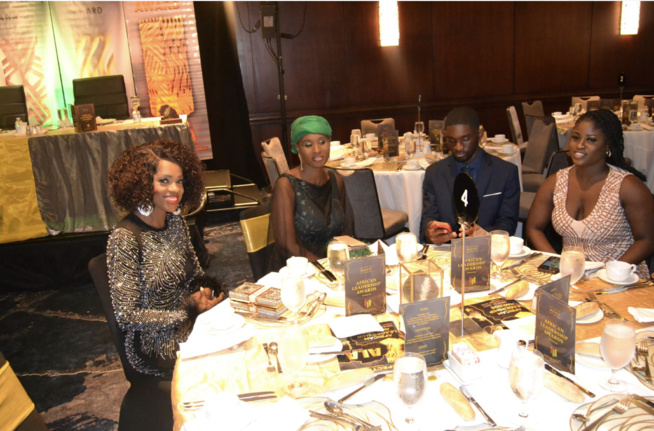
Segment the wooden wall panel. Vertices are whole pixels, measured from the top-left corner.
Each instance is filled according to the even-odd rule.
[[[529,93],[570,91],[588,87],[588,67],[590,56],[590,43],[592,20],[593,2],[516,2],[516,25],[515,56],[516,64],[515,93]]]
[[[654,87],[654,2],[642,1],[641,5],[639,34],[620,36],[619,32],[621,9],[621,2],[594,2],[594,16],[591,47],[590,70],[590,88],[614,88],[618,96],[617,77],[623,71],[628,79],[625,91]]]
[[[513,90],[513,36],[514,4],[509,2],[433,2],[432,24],[434,35],[432,50],[435,71],[434,84],[436,90],[435,99],[456,99],[511,94]]]

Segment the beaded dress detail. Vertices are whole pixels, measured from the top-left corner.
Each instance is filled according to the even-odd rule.
[[[125,336],[125,350],[130,364],[141,373],[165,377],[171,377],[179,342],[185,341],[188,336],[189,326],[184,324],[188,318],[187,314],[181,307],[182,299],[190,294],[190,286],[193,279],[203,273],[192,246],[186,224],[181,216],[167,214],[166,225],[163,229],[152,228],[133,214],[128,214],[110,234],[107,247],[107,261],[112,302],[117,321]]]
[[[554,209],[552,215],[552,223],[554,228],[563,238],[563,245],[574,245],[582,247],[587,261],[605,262],[619,259],[634,242],[630,226],[620,203],[619,191],[623,180],[630,173],[610,165],[609,173],[601,190],[600,195],[592,211],[582,220],[576,220],[569,215],[566,206],[570,167],[557,172],[556,183],[554,193]],[[650,279],[645,262],[641,262],[638,266],[637,273],[641,278]]]

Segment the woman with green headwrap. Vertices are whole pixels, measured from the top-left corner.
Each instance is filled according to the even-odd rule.
[[[304,116],[295,120],[291,127],[291,151],[299,156],[301,165],[280,176],[274,187],[271,205],[271,225],[274,237],[277,260],[273,266],[283,266],[286,259],[292,256],[304,256],[310,261],[325,257],[328,243],[334,236],[343,234],[346,224],[345,207],[345,188],[342,180],[339,176],[325,168],[330,155],[330,142],[332,131],[328,122],[321,116]]]

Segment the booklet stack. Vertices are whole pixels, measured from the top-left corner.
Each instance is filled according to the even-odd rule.
[[[245,282],[229,293],[230,301],[231,306],[235,311],[256,314],[261,317],[274,318],[278,318],[287,309],[283,304],[281,298],[281,290],[277,288],[265,286],[249,282]]]

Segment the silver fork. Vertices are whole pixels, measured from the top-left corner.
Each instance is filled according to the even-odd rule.
[[[644,339],[639,339],[637,346],[637,350],[638,354],[644,358],[645,362],[644,366],[645,370],[646,378],[649,383],[652,383],[652,377],[651,372],[648,361],[648,340]]]
[[[583,429],[582,431],[589,431],[593,429],[597,426],[601,424],[607,417],[614,413],[619,415],[624,413],[628,408],[633,396],[631,394],[627,394],[622,398],[620,400],[612,409],[605,413],[599,418]]]
[[[276,371],[276,367],[272,364],[270,356],[268,343],[263,343],[263,347],[266,353],[268,360],[268,364],[267,371],[270,373],[272,373]]]

